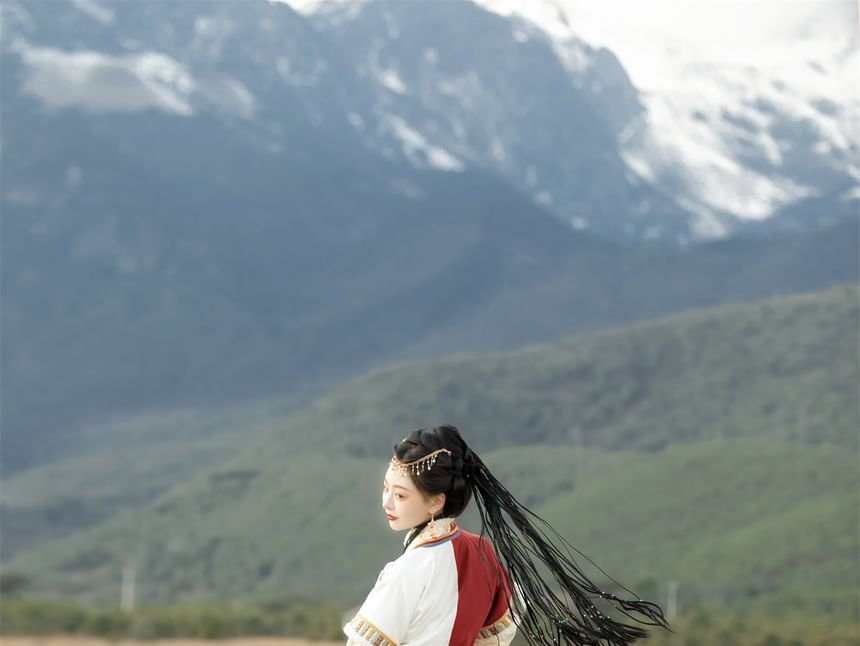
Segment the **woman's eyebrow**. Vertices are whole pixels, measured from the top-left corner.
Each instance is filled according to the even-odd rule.
[[[391,487],[395,488],[399,488],[402,489],[406,491],[409,491],[409,489],[400,485],[394,485]],[[387,479],[385,478],[384,477],[383,481],[386,485],[387,483]]]

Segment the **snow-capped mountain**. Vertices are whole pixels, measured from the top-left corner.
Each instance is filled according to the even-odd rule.
[[[453,172],[469,168],[492,170],[571,226],[624,242],[655,240],[683,244],[752,228],[768,231],[811,228],[858,211],[860,166],[857,128],[860,97],[850,91],[859,67],[856,33],[843,31],[819,40],[768,41],[754,49],[737,43],[694,46],[708,31],[690,29],[685,40],[675,41],[665,26],[648,46],[647,12],[635,14],[644,36],[634,31],[605,33],[613,17],[577,0],[479,0],[433,1],[287,0],[298,15],[281,3],[128,3],[122,6],[101,0],[74,0],[69,3],[3,3],[5,74],[20,79],[20,92],[50,109],[80,109],[104,114],[157,110],[188,118],[214,115],[275,156],[292,145],[291,136],[309,126],[337,139],[353,141],[390,160]],[[33,191],[12,185],[11,199],[31,200]],[[63,14],[62,29],[44,18],[51,13]],[[759,34],[747,20],[748,41]],[[652,23],[671,24],[656,11]],[[683,14],[683,5],[672,6],[673,14]]]
[[[725,3],[690,8],[689,3],[587,3],[574,0],[475,0],[478,6],[507,20],[507,30],[486,19],[479,23],[460,3],[287,0],[322,31],[334,34],[371,85],[379,86],[378,106],[397,102],[385,94],[413,97],[432,114],[424,122],[410,123],[387,107],[369,140],[390,155],[399,148],[414,164],[417,150],[432,164],[492,166],[522,190],[572,224],[614,237],[653,238],[682,242],[691,239],[720,238],[742,229],[808,228],[857,211],[860,168],[857,125],[860,114],[858,42],[850,20],[851,2],[822,3],[814,12]],[[623,205],[623,224],[598,208],[576,180],[584,170],[575,160],[584,153],[599,167],[610,146],[624,167],[622,185],[600,187],[615,218],[620,204],[610,196],[638,194]],[[546,81],[545,94],[523,87],[525,97],[539,97],[543,105],[561,105],[567,120],[528,108],[487,79],[486,66],[505,75],[505,82],[514,85],[525,77]],[[563,133],[581,117],[569,95],[595,107],[612,139],[582,151],[580,132],[566,141]],[[552,136],[517,135],[536,125]],[[550,65],[533,54],[538,48],[556,58]],[[465,51],[451,42],[453,34],[468,42]],[[447,68],[439,69],[439,51],[447,53]],[[588,44],[590,34],[612,50]],[[639,194],[643,185],[655,189],[652,195]],[[550,67],[559,66],[565,74],[551,75]],[[457,97],[457,102],[443,102],[445,95]]]
[[[466,167],[491,169],[575,228],[586,229],[614,240],[635,241],[649,238],[686,239],[692,215],[661,190],[629,170],[616,143],[619,131],[642,110],[638,94],[612,52],[573,38],[557,46],[542,29],[527,21],[511,21],[464,0],[451,2],[325,2],[293,5],[351,61],[359,77],[374,95],[369,113],[353,115],[353,124],[367,146],[391,159],[400,158],[413,164],[456,171]]]

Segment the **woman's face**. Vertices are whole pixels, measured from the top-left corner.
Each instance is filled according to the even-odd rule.
[[[396,531],[410,529],[430,519],[432,513],[434,517],[439,517],[445,501],[445,494],[440,494],[427,498],[418,490],[409,476],[403,475],[393,468],[389,467],[384,476],[382,494],[382,505],[391,529]]]

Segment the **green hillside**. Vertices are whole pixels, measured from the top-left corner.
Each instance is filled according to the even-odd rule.
[[[850,615],[858,592],[857,471],[855,456],[835,448],[733,440],[682,445],[652,454],[608,453],[564,447],[551,450],[537,446],[503,450],[486,455],[489,466],[517,497],[552,524],[610,576],[631,589],[664,601],[669,580],[678,583],[680,603],[689,606],[760,606],[763,610]],[[141,601],[153,603],[175,599],[282,598],[328,601],[347,606],[359,603],[379,568],[399,554],[400,535],[388,531],[379,506],[379,481],[385,465],[383,460],[333,459],[309,453],[280,466],[274,462],[256,470],[223,471],[177,489],[148,510],[119,517],[103,527],[38,550],[13,564],[15,570],[33,575],[36,591],[58,593],[97,603],[116,599],[122,559],[137,555]],[[599,571],[583,560],[579,564],[595,580],[608,584]],[[464,517],[461,525],[474,531],[480,528],[473,512]]]
[[[502,354],[463,355],[385,368],[341,387],[272,428],[255,431],[256,441],[220,468],[197,475],[141,509],[120,514],[99,527],[24,552],[5,568],[31,576],[36,594],[62,594],[97,603],[115,600],[123,562],[136,557],[140,600],[147,602],[197,598],[300,598],[357,604],[383,564],[397,555],[400,537],[388,531],[379,507],[379,484],[392,442],[413,427],[447,421],[455,423],[516,496],[542,514],[611,575],[629,587],[642,581],[664,597],[669,579],[678,582],[680,600],[737,606],[751,603],[774,611],[789,606],[804,612],[845,612],[857,591],[857,351],[858,289],[846,287],[755,304],[696,311],[650,323]],[[463,519],[464,527],[477,530],[474,514]]]
[[[560,532],[576,544],[599,546],[602,559],[609,564],[619,564],[628,581],[651,577],[678,582],[680,605],[741,605],[749,609],[855,613],[860,573],[857,556],[860,551],[860,477],[856,455],[833,447],[815,447],[747,441],[717,441],[669,448],[653,459],[638,459],[594,480],[586,490],[558,496],[541,508]]]
[[[608,450],[656,450],[677,442],[739,437],[834,445],[856,450],[860,443],[857,399],[860,310],[860,287],[842,286],[816,293],[773,298],[760,303],[696,310],[647,323],[533,346],[507,353],[466,353],[433,360],[400,364],[377,370],[334,390],[286,420],[271,438],[268,451],[338,445],[348,456],[363,457],[375,455],[404,429],[452,420],[468,432],[471,442],[485,451],[506,446],[552,442]]]
[[[199,471],[211,468],[227,459],[243,441],[248,441],[247,427],[260,428],[269,420],[280,420],[295,408],[296,403],[286,398],[253,399],[241,405],[202,408],[194,407],[109,418],[80,430],[62,451],[62,457],[47,461],[41,465],[13,475],[4,474],[0,512],[2,516],[3,540],[0,546],[0,557],[4,561],[23,549],[103,521],[117,511],[144,505],[168,489],[186,480]]]
[[[4,479],[2,506],[4,533],[2,555],[5,561],[24,547],[103,521],[117,510],[143,505],[169,488],[230,457],[240,446],[253,445],[268,435],[276,448],[288,434],[291,448],[315,447],[334,437],[352,456],[367,456],[391,440],[389,429],[401,429],[446,419],[458,420],[480,447],[549,441],[603,448],[655,448],[679,440],[741,436],[832,443],[850,448],[857,447],[858,410],[856,405],[858,300],[857,287],[838,287],[819,293],[774,299],[760,304],[706,309],[606,333],[580,336],[511,353],[467,354],[385,368],[335,390],[314,402],[302,415],[288,417],[299,404],[286,398],[250,401],[242,406],[193,408],[107,420],[75,434],[75,442],[62,450],[64,457]]]

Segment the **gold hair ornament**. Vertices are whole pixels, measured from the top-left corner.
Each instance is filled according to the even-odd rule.
[[[425,456],[416,460],[409,462],[402,462],[394,455],[390,462],[390,466],[404,476],[410,475],[419,475],[425,471],[429,470],[435,463],[438,454],[444,452],[453,455],[452,451],[443,448],[432,452]]]

